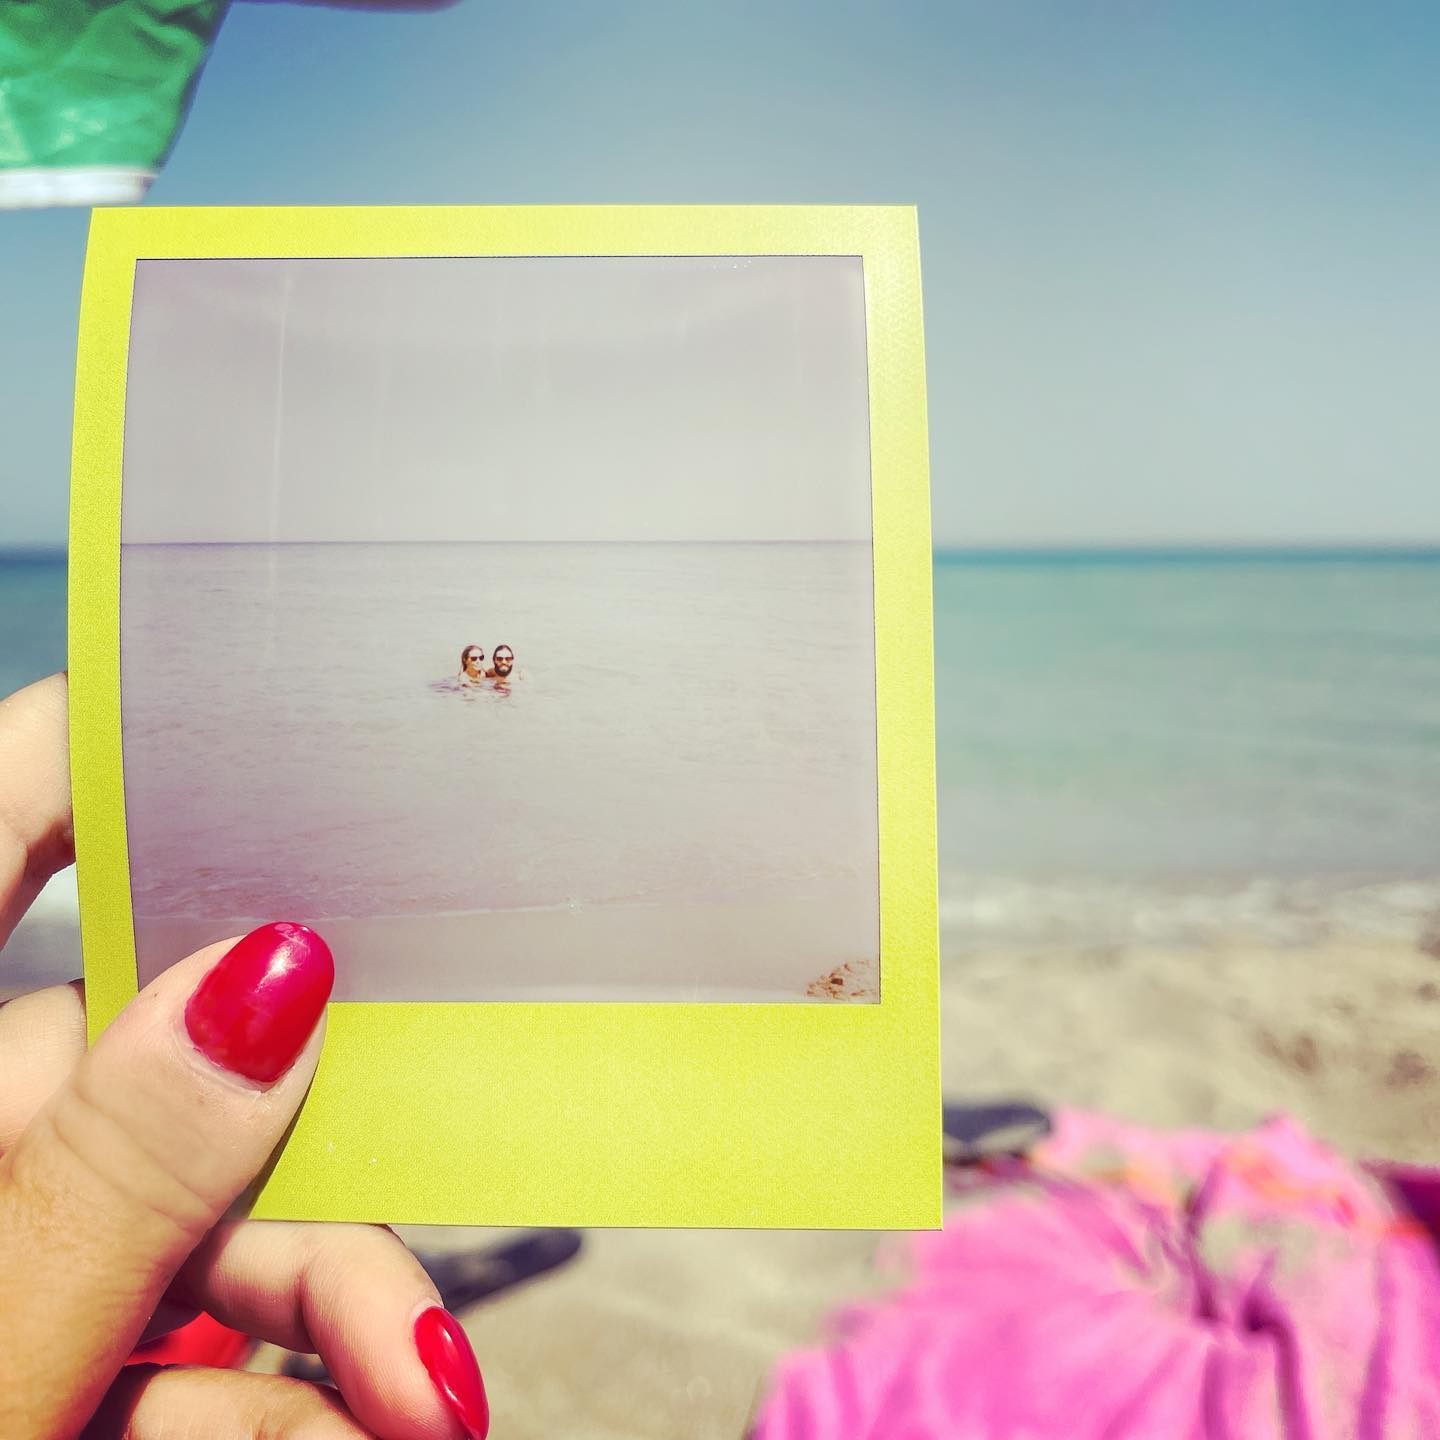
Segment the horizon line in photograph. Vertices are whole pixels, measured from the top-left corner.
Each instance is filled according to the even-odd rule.
[[[871,538],[829,537],[822,536],[784,539],[721,538],[693,539],[584,539],[466,540],[388,537],[383,539],[324,539],[294,538],[279,540],[269,538],[212,540],[124,541],[121,548],[234,547],[273,546],[277,547],[360,546],[393,545],[412,547],[447,547],[460,546],[506,548],[552,548],[556,546],[594,547],[733,546],[781,548],[816,545],[872,546]]]

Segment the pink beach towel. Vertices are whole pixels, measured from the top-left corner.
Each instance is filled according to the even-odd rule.
[[[912,1279],[899,1294],[840,1316],[833,1345],[783,1362],[752,1440],[1440,1440],[1440,1275],[1432,1226],[1440,1212],[1440,1171],[1350,1167],[1284,1117],[1241,1137],[1199,1132],[1159,1134],[1099,1117],[1061,1112],[1054,1135],[1031,1159],[965,1173],[944,1231],[910,1237]]]

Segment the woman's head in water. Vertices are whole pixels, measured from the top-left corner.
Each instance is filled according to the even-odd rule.
[[[482,675],[484,670],[485,652],[477,645],[468,645],[462,650],[460,666],[461,674],[477,678]]]

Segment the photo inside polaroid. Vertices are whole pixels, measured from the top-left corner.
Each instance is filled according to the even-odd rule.
[[[878,1002],[880,994],[875,648],[864,281],[859,257],[575,258],[141,260],[136,269],[122,473],[121,711],[127,832],[139,983],[195,948],[275,918],[312,923],[335,950],[338,1000]]]

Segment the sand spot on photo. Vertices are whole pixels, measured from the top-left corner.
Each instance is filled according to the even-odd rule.
[[[876,1002],[879,998],[873,964],[848,962],[838,966],[810,983],[805,992],[807,998],[826,1000]]]

